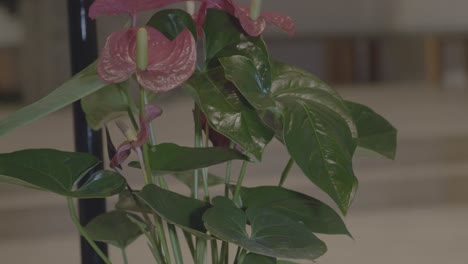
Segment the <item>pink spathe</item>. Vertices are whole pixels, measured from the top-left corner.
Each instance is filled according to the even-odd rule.
[[[115,15],[127,13],[134,16],[141,12],[147,11],[153,9],[158,9],[171,4],[185,1],[187,0],[95,0],[91,6],[89,12],[89,16],[93,19],[101,15]]]
[[[266,24],[273,24],[287,33],[292,37],[295,35],[295,25],[293,21],[289,16],[277,13],[267,12],[262,12],[257,20],[252,20],[250,17],[250,9],[242,6],[231,0],[204,0],[201,6],[196,20],[198,26],[202,26],[204,22],[206,14],[206,9],[212,8],[214,9],[218,9],[230,14],[238,19],[241,25],[248,35],[256,37],[262,34],[266,28]]]
[[[102,80],[108,83],[119,83],[128,80],[135,72],[139,83],[144,88],[156,92],[165,92],[178,86],[190,78],[195,69],[196,63],[196,45],[195,40],[190,31],[186,29],[182,32],[172,41],[167,38],[159,31],[151,27],[145,27],[148,33],[148,65],[145,71],[138,70],[136,64],[136,54],[137,28],[124,29],[113,33],[108,38],[105,46],[100,55],[98,65],[98,74]]]
[[[150,136],[150,124],[153,120],[162,115],[162,109],[155,105],[145,105],[145,117],[139,116],[139,121],[140,129],[137,135],[136,140],[132,141],[127,141],[121,144],[118,148],[116,153],[112,159],[110,165],[111,169],[119,166],[131,155],[131,150],[142,147],[148,140]]]

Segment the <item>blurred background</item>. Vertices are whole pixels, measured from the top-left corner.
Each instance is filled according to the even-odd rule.
[[[397,159],[392,161],[366,156],[355,158],[355,172],[361,183],[354,204],[345,220],[355,239],[327,236],[321,236],[329,246],[329,252],[318,263],[359,263],[466,264],[468,243],[468,98],[468,1],[464,0],[297,0],[293,1],[267,0],[264,9],[285,13],[293,17],[297,24],[297,36],[292,39],[274,29],[269,30],[265,37],[273,58],[303,67],[329,83],[347,99],[367,104],[394,124],[399,130]],[[0,0],[0,119],[27,103],[34,102],[54,89],[70,76],[66,0]],[[79,263],[78,237],[67,214],[65,201],[52,195],[0,184],[0,263]],[[67,108],[0,138],[0,152],[7,152],[27,148],[44,148],[73,149],[73,134],[71,109]],[[192,144],[191,101],[180,90],[165,96],[161,103],[166,113],[156,124],[160,141],[173,141],[181,145]],[[268,148],[263,164],[252,166],[246,183],[251,186],[276,184],[288,156],[280,144],[274,143]],[[285,186],[330,202],[321,192],[312,186],[296,168]],[[98,19],[101,47],[108,34],[123,24],[126,17]],[[130,248],[130,261],[134,263],[152,263],[142,239]],[[136,186],[141,185],[140,179],[136,177],[129,180]],[[216,173],[224,168],[213,168]]]

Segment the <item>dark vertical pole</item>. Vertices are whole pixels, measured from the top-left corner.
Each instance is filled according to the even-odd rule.
[[[76,74],[96,60],[97,56],[97,44],[96,23],[88,18],[87,13],[93,0],[68,0],[69,26],[69,34],[71,49],[72,74]],[[94,155],[102,160],[102,133],[91,130],[87,125],[84,114],[79,103],[73,104],[74,116],[75,146],[78,152],[86,152]],[[96,216],[106,211],[105,199],[89,199],[87,200],[80,200],[78,205],[81,224],[85,225]],[[81,237],[81,255],[83,264],[99,264],[104,263],[85,240]],[[107,254],[107,248],[105,244],[99,243],[98,246]]]

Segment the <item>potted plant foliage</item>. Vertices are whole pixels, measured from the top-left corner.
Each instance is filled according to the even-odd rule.
[[[81,187],[76,187],[77,182],[102,161],[88,154],[68,152],[50,149],[30,149],[0,154],[0,182],[18,185],[54,193],[65,198],[78,230],[107,264],[112,261],[96,247],[95,241],[106,242],[121,249],[126,264],[125,248],[141,235],[145,236],[156,263],[183,263],[181,244],[191,253],[191,262],[220,264],[237,263],[293,263],[298,260],[315,260],[327,251],[326,245],[315,234],[350,235],[340,215],[347,213],[359,182],[353,172],[352,159],[358,146],[391,158],[395,155],[396,131],[389,122],[364,105],[343,100],[333,89],[310,73],[270,57],[262,35],[267,25],[274,25],[293,37],[295,29],[292,19],[285,15],[261,11],[261,0],[253,0],[250,8],[242,6],[232,0],[199,0],[199,9],[192,15],[181,9],[159,9],[181,0],[95,0],[89,12],[90,18],[127,13],[131,18],[128,26],[110,35],[98,60],[41,100],[18,111],[0,122],[0,136],[80,99],[90,126],[97,130],[106,128],[106,123],[115,122],[125,137],[125,142],[113,142],[108,134],[109,169],[96,171]],[[155,97],[178,87],[193,98],[194,145],[190,147],[156,142],[157,131],[150,125],[163,113],[163,109],[153,103]],[[273,176],[271,186],[243,187],[243,179],[248,176],[248,164],[261,161],[265,147],[274,140],[281,142],[291,157],[284,170]],[[309,180],[331,197],[339,209],[339,213],[326,204],[306,194],[284,188],[283,183],[295,163]],[[103,198],[119,195],[115,209],[97,217],[86,226],[81,226],[75,212],[75,199]],[[164,177],[171,173],[189,184],[194,189],[190,197],[172,191]],[[146,186],[138,191],[127,183],[127,165],[141,170],[137,175]],[[221,179],[208,173],[208,167],[226,163],[226,174]],[[137,25],[137,15],[150,9],[156,12],[145,25]],[[224,195],[214,197],[209,194],[212,182],[226,185]],[[234,159],[242,163],[239,176],[231,176],[231,166]],[[132,97],[132,89],[139,91],[139,99]]]

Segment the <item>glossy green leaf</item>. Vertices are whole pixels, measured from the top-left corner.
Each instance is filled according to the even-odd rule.
[[[254,37],[246,36],[238,42],[226,47],[217,54],[217,58],[222,58],[234,56],[239,55],[247,58],[251,60],[255,67],[258,73],[257,76],[259,81],[262,85],[261,89],[264,93],[268,93],[270,91],[272,83],[272,71],[270,63],[270,58],[267,46],[262,37]],[[213,66],[217,66],[215,62],[211,62],[210,65]]]
[[[142,233],[141,229],[128,217],[130,216],[141,221],[143,221],[139,216],[129,213],[121,211],[112,211],[98,216],[91,221],[85,228],[86,231],[92,240],[108,243],[117,247],[124,249],[138,238]]]
[[[277,134],[282,132],[284,142],[291,156],[309,179],[328,194],[338,205],[343,213],[346,213],[352,201],[354,193],[357,187],[357,180],[352,169],[352,159],[356,146],[355,139],[357,135],[354,121],[346,105],[339,95],[324,83],[312,75],[298,68],[275,62],[273,69],[273,82],[272,91],[275,99],[282,112],[281,120],[283,131],[276,131]]]
[[[0,121],[0,136],[12,131],[57,110],[58,110],[70,104],[107,86],[108,85],[100,80],[96,72],[96,65],[92,64],[81,72],[45,97],[36,102],[21,109],[15,112],[6,118]]]
[[[245,264],[277,264],[277,262],[276,258],[274,258],[267,256],[257,254],[253,253],[250,253],[246,255],[242,263]]]
[[[241,189],[241,195],[243,204],[246,208],[255,207],[260,207],[270,209],[276,213],[295,221],[299,223],[303,223],[311,232],[327,234],[342,234],[349,235],[349,231],[341,218],[332,208],[320,201],[304,194],[280,187],[270,186],[261,186],[263,187],[249,188],[245,187]]]
[[[199,237],[210,238],[206,233],[206,230],[203,224],[202,217],[203,213],[207,210],[208,206],[207,204],[199,200],[187,197],[181,195],[161,188],[155,185],[147,185],[141,192],[137,194],[151,209],[167,221],[178,226],[183,229]]]
[[[196,72],[184,87],[195,99],[200,106],[212,128],[224,135],[239,145],[258,160],[261,160],[263,151],[266,146],[272,139],[274,132],[263,123],[255,110],[248,104],[244,100],[225,79],[223,71],[219,69],[215,69],[205,73]]]
[[[360,147],[374,151],[390,159],[395,159],[397,143],[397,130],[393,127],[391,123],[368,107],[354,102],[346,102],[347,106],[350,110],[355,123],[356,123],[358,136],[357,143]]]
[[[357,130],[350,112],[345,103],[338,93],[322,81],[313,75],[299,68],[279,62],[272,62],[273,81],[272,88],[272,92],[275,98],[280,99],[284,98],[319,104],[320,104],[337,113],[340,117],[344,119],[348,125],[353,137],[357,137]]]
[[[141,201],[138,197],[138,192],[133,193],[133,195],[130,191],[126,190],[119,194],[119,197],[117,203],[115,204],[115,208],[119,210],[122,210],[136,212],[143,212],[150,213],[153,211],[152,210],[145,202]]]
[[[218,197],[213,200],[215,206],[211,208],[204,214],[203,218],[206,227],[211,234],[225,241],[235,244],[244,248],[253,253],[272,257],[298,259],[308,259],[312,260],[317,258],[326,252],[326,247],[324,243],[315,236],[303,225],[266,208],[254,207],[248,208],[245,213],[240,209],[236,208],[232,202],[223,197]],[[249,235],[246,228],[247,223],[251,223],[251,231]]]
[[[176,38],[183,30],[188,29],[190,30],[195,39],[197,39],[197,32],[195,24],[192,17],[188,13],[183,10],[179,9],[167,9],[156,12],[146,24],[158,30],[171,40]]]
[[[121,193],[125,189],[126,185],[126,179],[119,174],[115,172],[111,171],[102,170],[95,173],[77,190],[71,193],[71,196],[78,198],[103,198],[112,196]]]
[[[343,213],[346,213],[352,201],[358,183],[353,171],[351,154],[354,149],[354,142],[346,122],[335,113],[324,107],[319,104],[313,104],[298,100],[281,102],[286,110],[284,113],[284,136],[285,144],[291,156],[309,179],[329,195],[338,205]]]
[[[88,154],[82,153],[65,152],[56,150],[46,149],[35,149],[31,150],[25,150],[4,154],[0,154],[0,183],[16,184],[21,186],[53,192],[64,196],[82,198],[104,198],[121,192],[125,187],[125,179],[120,175],[116,173],[108,171],[98,171],[80,188],[74,191],[74,185],[89,171],[96,166],[99,162],[95,157]]]
[[[101,129],[108,122],[127,114],[127,110],[133,105],[129,106],[129,103],[126,97],[127,92],[124,86],[128,86],[122,84],[122,86],[118,85],[110,85],[82,99],[81,104],[83,110],[86,115],[86,119],[89,126],[94,129],[97,130]]]
[[[216,54],[226,47],[233,44],[239,43],[242,35],[241,30],[235,18],[224,12],[219,10],[212,9],[208,9],[207,11],[205,23],[204,23],[203,27],[205,39],[205,50],[206,62],[208,62],[216,56]]]
[[[257,69],[255,63],[249,58],[239,55],[233,55],[235,56],[220,58],[220,61],[224,69],[226,78],[234,84],[254,108],[259,109],[263,109],[273,107],[275,107],[275,103],[269,93],[270,89],[267,83],[263,81],[265,73],[260,73]]]
[[[232,149],[218,147],[200,148],[196,148],[184,147],[169,143],[163,143],[151,148],[149,156],[150,165],[153,171],[161,172],[177,172],[192,171],[196,169],[204,168],[232,160],[248,160],[248,157]],[[133,162],[128,165],[134,167],[139,167],[139,163]]]
[[[189,191],[193,191],[194,181],[194,171],[185,171],[187,172],[183,172],[173,173],[172,176],[185,185],[191,190]],[[208,180],[207,184],[209,187],[224,184],[224,179],[211,173],[208,173]],[[201,189],[203,188],[203,179],[202,177],[198,177],[198,188]]]

